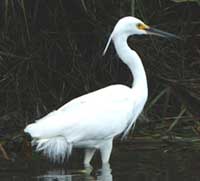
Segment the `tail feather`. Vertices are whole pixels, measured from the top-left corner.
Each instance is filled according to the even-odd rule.
[[[51,160],[54,162],[64,162],[65,156],[69,157],[72,151],[72,143],[68,142],[68,141],[65,137],[61,136],[56,136],[45,134],[42,131],[42,127],[39,123],[34,123],[27,126],[24,130],[24,132],[29,133],[33,139],[32,142],[32,146],[36,146],[36,151],[41,152]]]
[[[67,141],[64,137],[58,136],[60,137],[54,137],[46,139],[33,139],[32,144],[34,146],[36,146],[36,151],[40,152],[41,151],[42,151],[44,155],[48,157],[48,158],[54,162],[58,162],[60,163],[64,162],[65,156],[69,157],[72,151],[72,144],[68,142]]]

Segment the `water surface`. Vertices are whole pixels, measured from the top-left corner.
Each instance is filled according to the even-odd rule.
[[[93,168],[84,168],[81,164],[82,154],[79,152],[75,153],[68,163],[61,165],[54,165],[46,160],[28,161],[23,161],[19,160],[14,163],[5,163],[1,162],[0,177],[0,181],[29,181],[27,180],[36,181],[77,181],[88,180],[117,181],[133,180],[142,181],[160,181],[158,180],[167,181],[178,180],[187,181],[185,180],[194,181],[200,180],[200,155],[198,151],[190,148],[190,146],[185,147],[182,145],[178,146],[153,149],[144,149],[145,145],[138,147],[131,145],[118,145],[114,148],[111,160],[110,165],[101,166],[99,159],[97,154],[92,163]]]

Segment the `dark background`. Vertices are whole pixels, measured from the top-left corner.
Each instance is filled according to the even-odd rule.
[[[0,5],[0,136],[2,144],[7,139],[11,140],[21,133],[24,127],[28,124],[63,105],[71,99],[111,84],[121,83],[130,86],[132,82],[132,77],[127,67],[119,60],[113,47],[109,47],[106,56],[102,57],[102,52],[113,27],[119,18],[132,14],[154,27],[180,36],[183,40],[168,40],[153,36],[131,37],[128,44],[138,52],[143,61],[148,78],[149,88],[149,98],[136,131],[141,127],[146,131],[161,132],[178,132],[189,129],[189,134],[199,135],[200,95],[200,49],[199,45],[200,33],[200,9],[198,4],[194,2],[175,3],[169,0],[144,0],[136,1],[135,8],[131,8],[131,0],[104,0],[100,1],[96,0],[91,1],[77,0],[70,1],[62,0],[36,0],[32,1],[18,0],[1,0]]]

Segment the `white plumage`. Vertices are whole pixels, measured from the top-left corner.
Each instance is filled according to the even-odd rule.
[[[118,21],[112,33],[104,51],[105,54],[111,40],[113,40],[117,53],[122,61],[129,67],[134,79],[133,85],[131,88],[124,85],[112,85],[107,87],[82,96],[72,100],[57,110],[50,113],[44,117],[27,126],[24,131],[33,137],[32,145],[36,145],[36,151],[43,151],[44,154],[55,161],[64,161],[65,155],[70,156],[72,149],[78,147],[85,148],[85,153],[84,164],[88,165],[90,162],[94,154],[96,149],[100,149],[103,164],[109,162],[110,155],[112,150],[112,146],[113,138],[119,134],[123,134],[122,137],[126,136],[142,110],[146,102],[148,93],[146,75],[141,61],[136,52],[130,49],[127,43],[127,39],[130,35],[137,34],[146,34],[149,32],[156,34],[156,30],[151,28],[138,19],[133,17],[125,17]],[[172,34],[170,34],[159,31],[159,35],[168,36]]]

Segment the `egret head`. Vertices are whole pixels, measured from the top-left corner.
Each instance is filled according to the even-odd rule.
[[[114,41],[115,37],[116,37],[124,35],[126,37],[133,35],[143,35],[150,34],[159,36],[169,38],[178,38],[177,36],[170,33],[165,32],[151,27],[147,25],[142,21],[137,18],[129,16],[120,19],[115,26],[113,31],[104,50],[103,55],[105,54],[110,43],[113,38]]]
[[[125,34],[127,36],[141,34],[147,34],[146,29],[150,28],[149,27],[149,26],[145,24],[145,23],[138,19],[134,17],[128,16],[130,17],[125,17],[119,20],[114,28],[113,33],[113,39],[114,37],[114,36],[118,36],[120,34]]]

